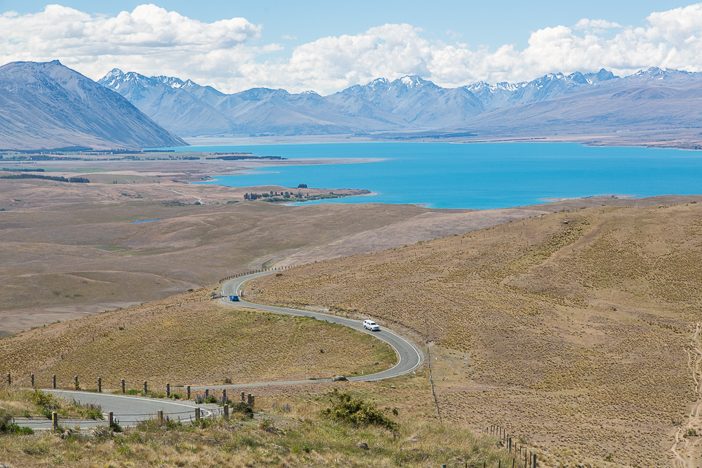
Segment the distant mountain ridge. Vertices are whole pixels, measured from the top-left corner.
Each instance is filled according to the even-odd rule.
[[[62,65],[59,61],[43,62],[13,62],[0,67],[0,149],[49,149],[69,147],[84,147],[100,149],[135,148],[181,145],[186,144],[183,140],[169,133],[119,94]]]
[[[182,136],[328,135],[333,134],[369,135],[421,135],[467,133],[488,137],[539,135],[581,135],[617,132],[652,133],[651,123],[656,122],[674,137],[681,132],[694,139],[692,128],[698,128],[702,98],[702,74],[682,71],[651,68],[625,77],[619,77],[604,69],[591,73],[551,73],[531,81],[493,84],[479,82],[456,88],[444,88],[418,76],[407,76],[394,80],[379,78],[364,85],[356,85],[326,96],[311,92],[293,94],[281,89],[256,88],[233,94],[225,94],[209,86],[202,86],[190,80],[162,76],[150,77],[114,69],[98,82],[121,94],[164,127]],[[681,125],[688,127],[686,131],[675,127]]]

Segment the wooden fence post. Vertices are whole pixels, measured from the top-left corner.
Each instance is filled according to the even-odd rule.
[[[114,426],[114,414],[113,412],[109,412],[108,415],[108,424],[110,428],[113,428]]]
[[[126,394],[126,383],[125,379],[121,379],[121,383],[120,381],[121,386],[121,390],[122,394]]]
[[[144,395],[147,395],[148,393],[148,383],[149,382],[145,381],[143,383],[143,391]]]
[[[170,383],[167,383],[166,386],[166,395],[169,399],[171,395],[171,388]]]
[[[533,454],[532,455],[532,464],[533,468],[537,468],[537,454],[535,453]]]
[[[7,375],[7,380],[8,386],[11,385],[12,385],[12,376],[10,372],[8,372]]]
[[[225,420],[229,420],[229,408],[228,404],[225,403],[223,407],[223,411],[224,417]]]
[[[227,393],[227,390],[225,389],[223,389],[222,394],[222,402],[225,406],[228,402]]]
[[[31,387],[34,388],[35,388],[35,374],[33,373],[32,372],[30,377],[31,379]]]
[[[102,378],[100,377],[98,377],[97,382],[97,391],[98,393],[102,393]]]
[[[241,402],[245,402],[245,392],[242,391],[240,395],[241,395]]]
[[[209,389],[205,389],[205,399],[206,401],[209,397]]]
[[[191,387],[189,384],[186,388],[187,398],[185,399],[190,400],[191,398]]]
[[[75,375],[74,378],[74,384],[75,390],[80,390],[79,379],[78,375]]]
[[[195,408],[195,418],[196,422],[199,422],[201,417],[201,410],[198,406],[198,408]]]
[[[164,414],[163,410],[158,410],[157,416],[159,425],[163,425],[164,423]]]
[[[59,420],[58,413],[56,412],[52,412],[51,416],[52,418],[52,430],[56,432],[59,430]]]
[[[55,389],[57,388],[57,378],[55,374],[53,375],[52,376],[52,388]]]

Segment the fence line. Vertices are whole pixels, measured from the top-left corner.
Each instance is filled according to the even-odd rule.
[[[108,425],[119,424],[119,418],[128,418],[130,424],[135,424],[150,420],[157,420],[160,425],[177,418],[178,423],[190,423],[197,422],[204,418],[224,417],[229,418],[229,406],[235,402],[228,397],[227,390],[206,390],[192,392],[193,400],[196,404],[209,403],[218,403],[222,407],[204,408],[207,416],[202,414],[203,407],[198,406],[188,410],[164,413],[163,409],[156,412],[138,413],[118,413],[110,412],[108,421],[104,421]],[[58,413],[53,412],[51,418],[51,430],[57,431],[61,429],[60,422],[73,427],[89,421],[101,421],[97,420],[75,419],[76,418],[59,419]],[[39,429],[46,428],[47,420],[40,417],[35,418],[12,418],[13,422],[29,428]],[[250,393],[241,392],[241,402],[247,406],[253,411],[255,403],[255,396]],[[205,400],[205,395],[209,396],[210,400]]]
[[[507,429],[497,424],[493,424],[481,431],[492,437],[497,438],[498,441],[508,452],[512,458],[512,467],[517,468],[538,468],[538,457],[536,452],[525,444],[519,444],[514,441],[512,436]]]
[[[490,425],[483,432],[497,439],[512,457],[512,468],[537,468],[538,464],[537,454],[526,446],[513,443],[512,438],[504,428],[498,425]],[[199,404],[212,399],[225,405],[232,401],[227,395],[226,389],[220,390],[221,398],[217,399],[215,390],[210,394],[210,389],[190,391],[190,385],[173,385],[167,384],[164,388],[164,394],[174,399],[172,389],[177,388],[187,388],[187,398],[181,398],[185,400],[193,400]],[[275,271],[285,271],[294,266],[284,266],[256,269],[227,276],[219,280],[219,285],[232,279],[259,273]],[[245,392],[241,392],[241,402],[246,404],[253,409],[255,398],[251,393],[245,399]],[[162,412],[157,414],[152,413],[144,414],[120,414],[121,417],[155,416],[160,418]],[[169,413],[169,415],[178,415],[178,421],[181,422],[180,414],[188,414],[188,422],[193,423],[192,411]],[[8,371],[5,381],[8,387],[14,386],[14,376]],[[122,393],[134,393],[134,389],[126,390],[125,379],[120,379],[120,386]],[[218,409],[208,409],[212,415],[228,415],[228,411]],[[439,420],[441,417],[438,402],[435,395],[432,381],[432,391]],[[98,392],[102,392],[103,380],[98,376],[96,387]],[[30,378],[32,388],[37,388],[35,374],[31,373]],[[52,388],[58,389],[57,375],[52,375]],[[200,407],[194,409],[195,421],[200,421]],[[75,390],[80,389],[78,376],[73,377]],[[142,385],[144,390],[149,389],[145,380]],[[429,362],[432,359],[427,346]],[[144,395],[155,392],[142,391]],[[429,363],[431,375],[431,361]]]

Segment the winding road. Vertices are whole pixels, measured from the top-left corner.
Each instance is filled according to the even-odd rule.
[[[276,271],[264,271],[243,276],[226,281],[222,285],[222,302],[227,305],[235,307],[244,307],[270,313],[286,315],[307,317],[345,326],[359,332],[368,334],[390,345],[396,353],[398,361],[392,368],[373,374],[359,376],[347,377],[351,381],[362,381],[366,382],[384,380],[407,374],[417,369],[423,363],[423,354],[419,347],[409,340],[392,331],[385,327],[381,327],[381,331],[373,332],[364,329],[361,321],[314,311],[258,304],[242,300],[238,302],[232,302],[227,298],[231,295],[237,295],[241,298],[241,291],[244,283],[256,278],[276,273]],[[240,387],[280,385],[327,382],[332,379],[315,379],[317,380],[266,382],[258,384],[248,384]],[[235,387],[237,386],[221,386],[221,388]]]
[[[356,331],[368,334],[386,343],[393,348],[397,356],[397,363],[391,368],[372,374],[348,377],[348,381],[373,382],[398,377],[412,372],[422,365],[423,357],[421,349],[411,341],[384,327],[380,331],[372,332],[364,329],[361,321],[313,311],[266,305],[246,301],[230,302],[229,295],[239,295],[245,282],[259,277],[276,273],[275,269],[244,275],[227,280],[222,283],[222,303],[227,306],[252,309],[270,313],[313,318],[348,327]],[[112,412],[121,425],[125,427],[133,426],[144,420],[153,419],[159,411],[163,411],[165,416],[173,420],[189,421],[194,419],[195,409],[201,407],[202,417],[209,417],[219,412],[217,405],[199,405],[191,401],[179,401],[79,391],[45,389],[45,391],[66,399],[73,400],[81,404],[99,405],[105,414]],[[289,380],[221,385],[191,385],[192,390],[250,389],[263,387],[327,383],[332,382],[332,377],[293,381]],[[51,421],[43,419],[16,418],[16,424],[38,430],[51,429]],[[65,427],[76,427],[87,428],[106,425],[107,421],[63,420],[59,423]]]

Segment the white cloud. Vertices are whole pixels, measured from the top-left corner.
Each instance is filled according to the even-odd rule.
[[[620,24],[603,19],[593,19],[583,18],[576,23],[575,28],[581,30],[591,30],[600,31],[612,29],[618,29],[623,27]]]
[[[261,28],[240,17],[207,23],[195,20],[151,4],[143,4],[130,11],[123,11],[114,16],[93,15],[59,5],[49,5],[41,12],[23,15],[10,12],[0,15],[0,61],[60,59],[64,63],[94,78],[114,67],[141,70],[150,73],[179,73],[192,71],[195,66],[209,71],[218,67],[216,61],[224,59],[220,64],[225,71],[232,60],[252,60],[261,50],[247,44],[260,36]]]
[[[548,72],[592,71],[604,67],[623,74],[652,66],[702,71],[702,2],[649,15],[641,26],[623,26],[605,19],[582,19],[572,26],[556,25],[533,31],[524,49],[508,44],[493,48],[466,45],[455,36],[449,36],[449,42],[428,39],[417,26],[406,24],[384,24],[358,34],[323,37],[286,51],[280,44],[262,43],[262,28],[240,17],[205,23],[150,4],[111,16],[96,15],[57,5],[49,5],[42,12],[24,15],[8,12],[0,15],[0,61],[57,59],[96,79],[114,66],[149,74],[169,74],[213,85],[226,91],[235,91],[254,86],[282,87],[295,91],[312,89],[325,93],[381,76],[395,78],[405,74],[417,74],[446,86],[455,86],[478,80],[497,81],[514,81],[530,79]]]

